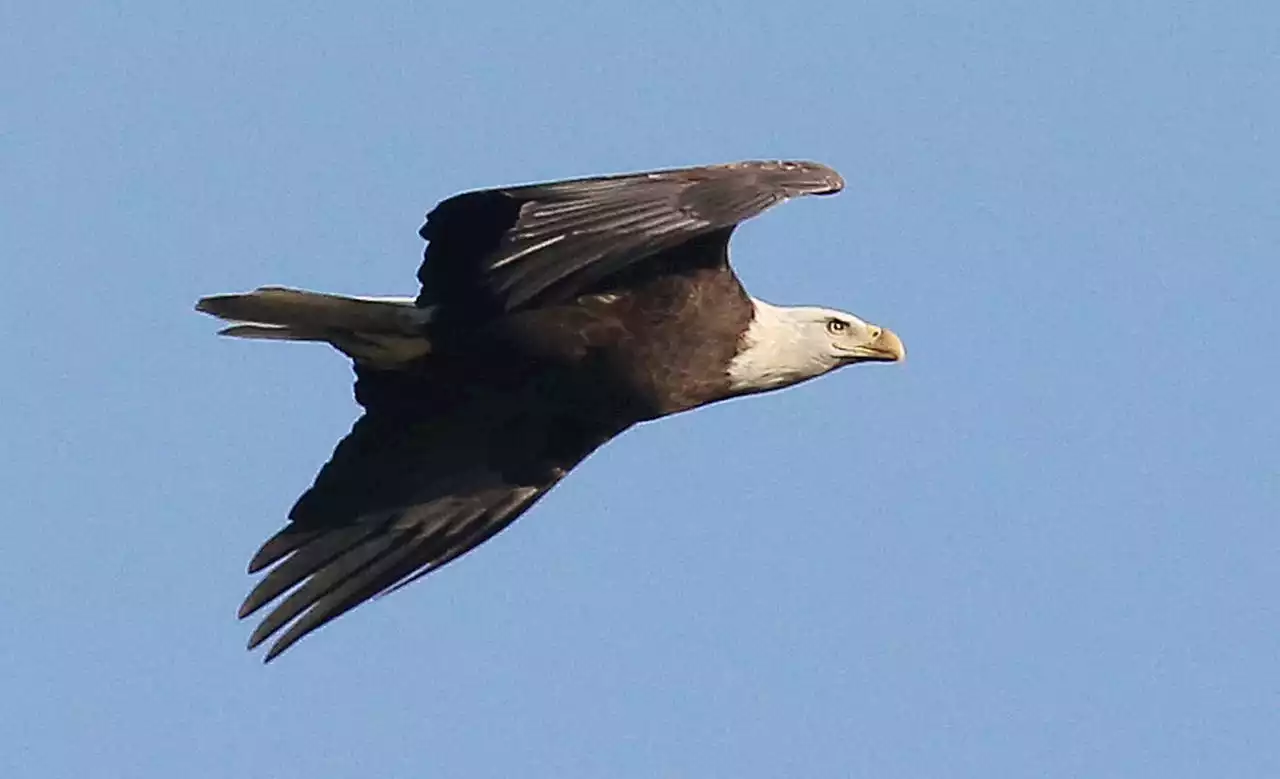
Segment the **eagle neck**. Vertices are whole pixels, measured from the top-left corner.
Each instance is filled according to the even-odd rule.
[[[736,395],[780,389],[818,376],[834,368],[824,339],[815,337],[823,332],[813,320],[812,308],[776,306],[752,297],[753,318],[739,340],[739,350],[728,366],[729,389]]]

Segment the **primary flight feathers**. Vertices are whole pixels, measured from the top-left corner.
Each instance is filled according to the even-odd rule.
[[[196,308],[232,323],[221,333],[244,338],[327,342],[353,359],[362,416],[291,511],[288,524],[264,544],[250,563],[250,573],[267,571],[240,608],[242,618],[275,603],[251,636],[251,648],[276,635],[266,659],[359,604],[432,571],[474,548],[510,524],[595,449],[632,425],[732,397],[778,389],[856,362],[901,360],[905,352],[896,334],[844,312],[825,308],[775,306],[747,295],[729,264],[728,241],[736,225],[791,197],[839,192],[844,182],[834,170],[814,162],[749,162],[598,177],[465,192],[440,202],[420,230],[427,243],[417,298],[356,298],[275,287],[203,298]]]

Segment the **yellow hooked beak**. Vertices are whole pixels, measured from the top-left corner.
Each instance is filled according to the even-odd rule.
[[[873,336],[868,342],[859,345],[850,350],[857,361],[899,362],[905,359],[905,348],[900,338],[892,331],[886,328],[875,328]]]

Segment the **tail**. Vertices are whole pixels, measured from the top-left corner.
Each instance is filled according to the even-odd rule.
[[[278,287],[262,287],[248,293],[215,295],[199,299],[195,309],[233,323],[218,334],[241,338],[328,343],[357,361],[382,367],[390,367],[423,356],[431,351],[431,344],[425,330],[431,318],[431,309],[417,307],[412,298],[376,298],[350,297]]]

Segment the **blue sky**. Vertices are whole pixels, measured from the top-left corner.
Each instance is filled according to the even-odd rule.
[[[3,547],[0,569],[0,772],[7,777],[813,776],[1266,777],[1280,776],[1280,359],[1280,101],[1280,11],[1274,4],[1165,2],[923,2],[636,4],[383,3],[316,10],[297,5],[11,4],[0,12],[0,320]],[[340,619],[265,668],[242,647],[251,627],[233,616],[251,581],[243,567],[357,416],[346,362],[321,347],[227,342],[190,306],[199,295],[275,283],[357,294],[413,294],[422,215],[440,198],[470,187],[756,157],[816,158],[841,170],[850,185],[840,197],[789,203],[741,229],[733,257],[751,292],[774,302],[836,305],[897,330],[910,350],[905,365],[858,367],[775,395],[738,400],[633,430],[599,452],[510,530],[430,579]]]

